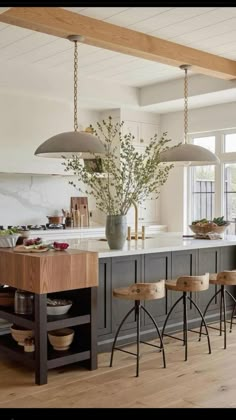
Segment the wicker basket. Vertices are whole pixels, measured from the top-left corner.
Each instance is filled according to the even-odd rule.
[[[194,225],[189,225],[189,228],[196,234],[206,234],[211,232],[220,234],[225,232],[226,228],[230,225],[230,222],[227,222],[227,224],[220,226],[216,226],[212,224],[207,224],[202,226]]]

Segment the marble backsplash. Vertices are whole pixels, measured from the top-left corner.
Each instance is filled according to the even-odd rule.
[[[48,223],[47,216],[58,215],[62,214],[61,209],[69,210],[71,196],[81,196],[82,194],[74,187],[69,184],[69,180],[75,179],[68,176],[58,176],[40,175],[34,176],[22,174],[0,174],[0,225],[6,226],[11,225],[40,224],[44,224]],[[105,216],[96,208],[93,198],[88,198],[89,209],[92,213],[91,223],[105,224]]]

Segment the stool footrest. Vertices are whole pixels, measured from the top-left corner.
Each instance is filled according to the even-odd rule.
[[[200,334],[200,331],[190,330],[187,331],[195,332],[196,334]],[[201,335],[209,335],[207,333],[201,332]]]
[[[132,355],[137,356],[137,354],[123,349],[119,347],[114,347],[114,350],[118,350]]]
[[[200,333],[200,332],[195,330],[189,329],[188,330],[188,331],[198,334]],[[202,335],[209,335],[207,333],[201,332],[201,334]]]
[[[154,344],[143,341],[140,341],[140,343],[148,345],[159,349],[161,349],[163,348],[157,345],[154,345]]]
[[[220,328],[211,326],[212,325],[208,325],[208,328],[214,329],[215,330],[220,331]],[[223,328],[221,331],[224,332]],[[202,332],[202,334],[203,334],[203,333]]]
[[[183,342],[184,340],[178,337],[173,336],[165,333],[165,334],[162,335],[165,336],[178,340]]]

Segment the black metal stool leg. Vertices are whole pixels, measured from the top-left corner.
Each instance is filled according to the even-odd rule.
[[[206,322],[204,316],[201,311],[197,304],[193,301],[191,297],[188,297],[188,298],[192,303],[194,307],[195,307],[198,312],[200,316],[202,321],[201,320],[201,325],[203,324],[205,327],[207,337],[208,341],[208,344],[209,354],[211,354],[211,347],[209,334]]]
[[[155,327],[160,340],[160,348],[162,352],[163,358],[163,363],[165,369],[166,367],[166,363],[164,347],[163,342],[160,331],[157,324],[155,320],[149,311],[142,305],[141,306],[141,307],[144,311],[149,317],[152,321]]]
[[[135,312],[136,316],[137,330],[137,355],[136,372],[136,377],[140,376],[139,375],[139,369],[140,351],[140,310],[141,308],[140,301],[135,301]]]
[[[111,355],[110,362],[110,367],[112,367],[113,357],[115,347],[118,336],[122,326],[130,314],[134,311],[135,311],[135,306],[133,306],[133,307],[125,316],[121,322],[118,328],[113,342]]]
[[[224,324],[224,349],[226,349],[227,345],[227,338],[226,321],[226,300],[225,291],[225,287],[223,284],[222,288],[223,302]]]
[[[235,303],[232,311],[230,325],[230,329],[229,331],[231,334],[232,330],[233,320],[236,307],[236,303]]]
[[[209,301],[203,313],[202,317],[205,319],[205,316],[208,309],[213,300],[214,300],[219,293],[221,293],[221,289],[219,289],[212,297]],[[202,320],[200,327],[199,337],[199,341],[201,341],[202,329],[203,324],[204,324]]]
[[[221,286],[220,291],[221,291],[220,302],[220,336],[222,336],[222,315],[223,301],[224,291],[223,287],[225,286]]]
[[[230,328],[229,332],[232,332],[232,328],[234,315],[236,307],[236,300],[232,294],[226,289],[225,288],[225,293],[229,295],[227,296],[230,296],[234,302],[234,306],[232,312],[230,324]]]
[[[183,303],[184,307],[183,314],[183,326],[184,336],[185,354],[185,361],[187,361],[188,345],[188,338],[187,334],[188,330],[187,310],[187,305],[186,292],[183,292]]]
[[[169,318],[174,309],[177,305],[183,298],[183,296],[181,296],[174,304],[171,308],[167,315],[163,326],[162,333],[162,337],[163,339],[165,329]]]

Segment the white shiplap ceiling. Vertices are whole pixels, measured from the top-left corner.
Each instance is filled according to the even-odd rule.
[[[91,17],[152,35],[228,58],[236,60],[236,7],[118,7],[65,7],[65,9]],[[71,74],[73,70],[73,45],[66,40],[6,24],[0,23],[0,63],[14,66],[21,65],[28,66],[31,70],[36,67],[43,72],[47,72],[48,77],[60,77],[60,73]],[[183,77],[183,73],[177,68],[87,45],[81,44],[79,48],[79,70],[81,78],[86,79],[103,80],[127,86],[140,87],[173,79]],[[3,78],[6,82],[6,74]]]

